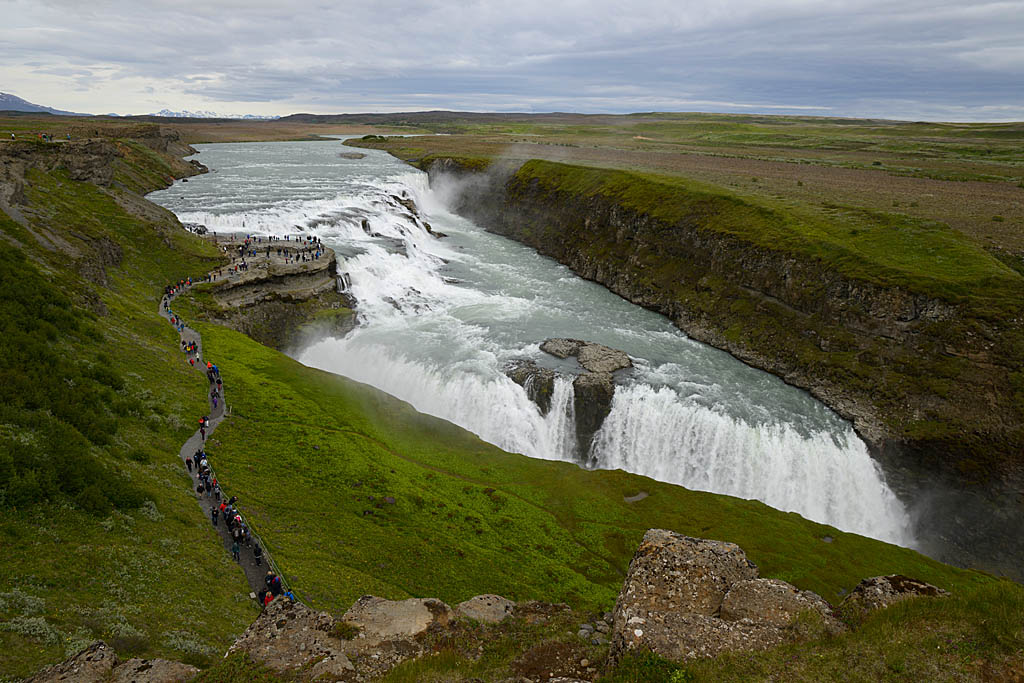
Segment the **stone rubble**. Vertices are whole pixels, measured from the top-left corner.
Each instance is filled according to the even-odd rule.
[[[190,680],[200,672],[196,667],[178,662],[160,659],[144,660],[136,658],[120,663],[114,649],[98,640],[66,660],[43,670],[28,679],[25,683],[178,683]]]
[[[901,575],[888,575],[868,578],[863,580],[846,597],[840,605],[840,610],[853,611],[861,616],[873,610],[885,608],[899,601],[914,597],[946,597],[950,593],[933,585]]]

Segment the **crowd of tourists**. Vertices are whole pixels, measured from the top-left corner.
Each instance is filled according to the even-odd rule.
[[[209,504],[211,521],[214,527],[218,527],[222,520],[231,541],[231,553],[234,560],[241,563],[243,547],[252,557],[253,563],[260,568],[263,563],[264,551],[239,510],[237,496],[225,497],[210,463],[210,455],[205,448],[207,433],[211,425],[209,415],[203,415],[197,420],[202,444],[193,454],[185,456],[185,465],[194,482],[197,497]],[[290,591],[286,591],[281,578],[272,571],[268,571],[258,595],[259,604],[266,606],[276,597],[282,594],[294,601],[294,596]],[[193,283],[192,278],[187,278],[166,287],[162,307],[177,331],[184,335],[185,323],[170,308],[171,299]],[[206,361],[206,373],[210,387],[209,397],[214,413],[223,399],[223,384],[219,368],[211,362]],[[202,363],[201,352],[198,342],[182,337],[181,348],[192,367]]]

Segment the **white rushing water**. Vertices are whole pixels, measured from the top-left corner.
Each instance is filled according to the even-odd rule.
[[[425,176],[373,150],[362,160],[342,159],[338,142],[202,145],[202,161],[217,171],[150,196],[188,222],[202,223],[212,230],[258,234],[315,233],[338,252],[347,289],[357,299],[360,326],[343,339],[324,339],[298,352],[301,362],[365,382],[411,403],[419,410],[452,421],[507,450],[538,458],[576,460],[572,379],[558,379],[547,416],[501,371],[509,361],[526,358],[569,375],[580,370],[573,361],[560,361],[538,350],[547,337],[574,337],[626,350],[636,367],[619,378],[611,412],[594,440],[587,462],[601,468],[618,468],[691,488],[748,498],[847,530],[905,545],[912,544],[907,514],[851,426],[807,395],[714,349],[690,340],[662,317],[632,305],[523,246],[494,235],[446,210],[443,188],[429,188]],[[433,229],[449,236],[434,238],[395,198],[411,197]]]

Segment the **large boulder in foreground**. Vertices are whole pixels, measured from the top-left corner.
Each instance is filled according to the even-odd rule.
[[[455,609],[455,615],[486,623],[498,623],[511,616],[515,613],[515,603],[501,596],[490,594],[486,594],[473,597],[457,605]]]
[[[716,616],[730,587],[737,582],[758,578],[757,567],[749,561],[741,548],[733,543],[688,537],[662,528],[647,531],[632,560],[617,605],[613,618],[638,616],[642,612],[657,614],[666,609],[682,613]]]
[[[736,544],[688,537],[668,530],[652,529],[646,533],[632,560],[613,615],[610,660],[614,662],[630,649],[650,650],[663,657],[677,661],[716,656],[726,651],[767,649],[798,636],[793,625],[801,613],[814,612],[830,631],[842,628],[831,616],[828,604],[818,596],[777,580],[759,579],[756,567]]]
[[[357,600],[342,618],[343,622],[359,630],[359,638],[375,641],[399,640],[410,639],[426,631],[433,626],[446,627],[453,615],[450,607],[442,601],[431,598],[422,599],[412,598],[400,601],[393,601],[374,596],[363,596]]]
[[[933,585],[901,575],[888,575],[864,579],[841,603],[840,610],[859,616],[863,616],[873,610],[885,608],[899,601],[914,597],[948,597],[948,592]]]
[[[345,653],[345,642],[332,634],[335,621],[327,612],[316,612],[300,603],[277,597],[229,649],[227,653],[243,652],[253,660],[260,663],[277,672],[292,672],[308,666],[311,680],[323,675],[329,680],[333,680],[355,669]]]

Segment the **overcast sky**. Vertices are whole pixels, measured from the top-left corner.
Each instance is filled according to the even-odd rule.
[[[1024,120],[1024,0],[706,0],[589,0],[420,1],[222,0],[158,2],[147,0],[0,0],[0,90],[49,107],[92,113],[146,113],[164,109],[210,110],[230,114],[326,113],[423,110],[631,112],[640,111],[738,111],[939,120]]]

